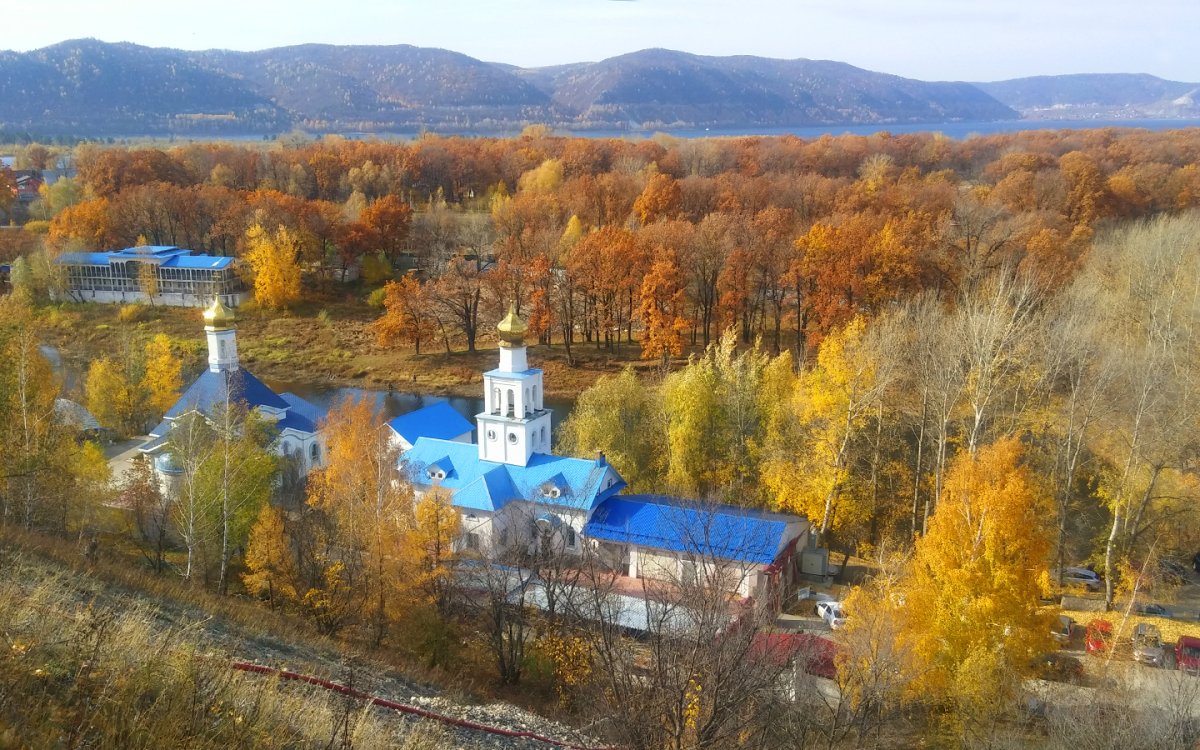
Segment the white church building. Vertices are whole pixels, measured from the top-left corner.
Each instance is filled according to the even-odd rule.
[[[177,420],[190,413],[199,413],[208,419],[221,404],[237,403],[271,421],[279,433],[275,444],[279,454],[295,457],[301,471],[306,472],[324,465],[325,447],[318,426],[325,416],[323,410],[293,393],[276,393],[246,369],[240,366],[236,335],[236,319],[233,311],[219,299],[203,312],[208,352],[208,367],[187,389],[158,425],[149,433],[150,439],[139,448],[142,453],[153,457],[156,470],[166,487],[182,472],[168,450],[170,433]]]
[[[421,493],[439,487],[447,489],[464,522],[460,546],[486,555],[513,548],[527,548],[549,533],[566,553],[579,554],[590,547],[613,569],[630,578],[685,580],[697,574],[696,561],[718,561],[738,571],[736,592],[746,597],[766,591],[768,582],[789,582],[809,532],[809,522],[796,516],[657,495],[621,494],[627,484],[603,455],[587,459],[551,454],[551,412],[544,405],[543,371],[529,367],[523,322],[512,308],[498,327],[500,340],[499,367],[484,373],[484,408],[475,418],[475,442],[469,442],[462,417],[454,414],[446,426],[431,410],[445,407],[440,403],[406,415],[401,464]]]

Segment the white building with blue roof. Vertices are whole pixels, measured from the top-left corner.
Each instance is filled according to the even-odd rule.
[[[325,448],[320,430],[326,412],[293,393],[276,393],[251,373],[240,366],[236,337],[236,320],[233,312],[218,299],[203,313],[208,349],[208,367],[184,392],[149,435],[149,440],[140,447],[142,453],[152,456],[161,479],[167,484],[180,471],[167,450],[170,432],[177,420],[190,413],[198,413],[207,417],[221,404],[238,403],[274,423],[278,433],[275,445],[279,454],[293,457],[304,472],[324,465]]]
[[[450,418],[450,426],[439,427],[440,404],[405,415],[403,440],[411,445],[400,460],[419,493],[445,488],[464,519],[460,547],[491,555],[503,550],[529,548],[550,537],[565,552],[578,555],[590,548],[613,570],[628,577],[680,581],[696,577],[698,565],[720,564],[739,573],[730,585],[744,597],[760,591],[771,579],[789,581],[795,570],[794,554],[806,541],[810,524],[801,517],[656,495],[620,495],[627,484],[602,454],[592,460],[551,454],[551,415],[544,405],[543,372],[528,366],[524,324],[512,309],[500,325],[500,367],[484,373],[484,410],[476,416],[476,443],[444,436],[462,429],[463,423]]]
[[[158,305],[201,307],[216,299],[228,306],[235,307],[248,299],[250,294],[236,271],[235,259],[231,257],[193,254],[191,250],[170,246],[140,246],[116,251],[63,253],[54,261],[65,270],[66,296],[80,302],[129,303],[151,301]],[[147,267],[153,273],[156,287],[153,299],[148,295],[143,272]]]

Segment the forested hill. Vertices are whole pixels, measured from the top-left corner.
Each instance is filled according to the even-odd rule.
[[[1028,117],[1066,118],[1087,116],[1094,117],[1163,118],[1200,116],[1200,83],[1172,81],[1145,74],[1078,74],[1074,75],[1040,76],[974,84],[980,89]]]
[[[869,71],[838,62],[750,57],[706,57],[665,50],[646,50],[597,62],[533,69],[484,62],[455,52],[409,46],[302,45],[253,52],[211,51],[193,52],[77,39],[26,53],[0,52],[0,127],[48,134],[105,135],[236,133],[276,133],[295,127],[321,131],[506,130],[537,122],[565,128],[646,129],[693,127],[762,127],[817,124],[972,121],[1016,118],[1016,112],[969,83],[927,83]]]

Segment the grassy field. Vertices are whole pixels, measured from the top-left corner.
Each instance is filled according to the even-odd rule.
[[[359,302],[344,302],[300,307],[292,311],[277,314],[248,307],[239,311],[239,351],[243,364],[261,378],[448,395],[478,396],[483,372],[495,366],[497,356],[494,339],[481,336],[478,352],[446,351],[440,340],[432,343],[418,356],[409,349],[379,346],[368,327],[378,314]],[[72,368],[82,372],[91,359],[119,352],[160,332],[168,334],[185,357],[185,374],[199,371],[206,355],[200,310],[192,308],[82,304],[63,304],[44,307],[48,341]],[[530,359],[545,371],[546,392],[549,397],[575,398],[604,374],[613,374],[630,365],[648,373],[657,372],[657,364],[641,360],[639,347],[624,345],[619,355],[596,349],[594,345],[578,343],[572,348],[576,363],[569,365],[563,345],[531,346]]]

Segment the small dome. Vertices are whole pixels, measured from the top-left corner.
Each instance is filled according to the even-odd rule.
[[[235,315],[233,311],[222,303],[219,298],[214,301],[213,305],[204,311],[203,316],[206,329],[217,330],[224,330],[233,328],[236,321]]]
[[[508,314],[497,326],[502,346],[523,346],[528,327],[526,323],[516,314],[515,304],[510,304]]]

